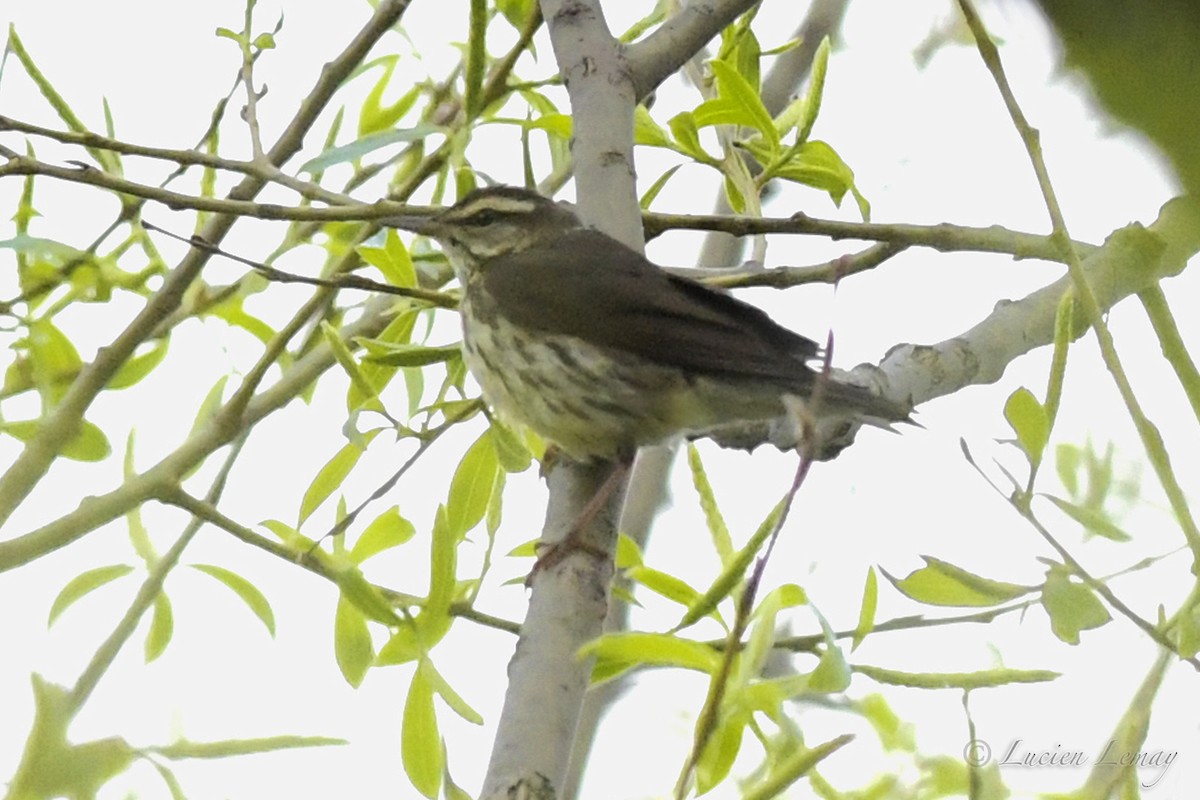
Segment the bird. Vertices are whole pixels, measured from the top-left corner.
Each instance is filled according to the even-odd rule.
[[[821,365],[823,350],[817,343],[776,323],[761,309],[702,283],[668,272],[618,240],[585,225],[572,209],[530,190],[500,185],[473,190],[454,205],[430,217],[395,217],[384,224],[433,238],[441,245],[461,286],[462,349],[466,366],[479,384],[485,400],[504,421],[529,428],[575,461],[629,463],[638,447],[704,436],[739,423],[766,421],[784,416],[791,400],[809,404],[816,395],[820,417],[886,426],[909,419],[910,406],[832,377]]]

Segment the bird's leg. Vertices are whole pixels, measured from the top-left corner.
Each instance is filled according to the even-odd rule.
[[[602,508],[606,505],[628,474],[632,463],[632,458],[623,457],[613,463],[611,470],[602,483],[580,512],[563,538],[556,542],[539,545],[538,558],[526,579],[526,586],[531,586],[534,577],[540,572],[557,565],[573,552],[582,551],[602,559],[607,559],[611,557],[609,553],[584,540],[584,534]]]

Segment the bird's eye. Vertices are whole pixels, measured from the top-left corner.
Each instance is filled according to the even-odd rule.
[[[485,227],[493,224],[501,219],[495,210],[487,209],[483,209],[470,216],[469,223],[474,226]]]

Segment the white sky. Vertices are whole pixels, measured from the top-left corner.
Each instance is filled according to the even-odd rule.
[[[191,797],[293,796],[412,795],[399,764],[399,717],[410,668],[375,669],[357,691],[345,686],[331,654],[334,588],[209,529],[193,544],[184,560],[229,565],[256,582],[274,603],[279,629],[275,641],[225,591],[188,569],[170,577],[178,633],[163,658],[146,668],[135,637],[71,730],[77,740],[119,735],[139,744],[295,733],[347,737],[349,747],[178,766]],[[1021,468],[1000,409],[1019,384],[1043,395],[1048,351],[1014,363],[1002,381],[922,406],[920,429],[896,437],[869,431],[838,463],[813,470],[767,574],[772,582],[798,581],[836,629],[854,625],[866,569],[873,564],[902,577],[928,553],[998,579],[1035,584],[1050,552],[963,461],[957,441],[964,436],[981,464]],[[912,51],[949,12],[949,3],[858,0],[831,63],[817,136],[832,143],[855,171],[877,221],[1005,226],[1035,233],[1049,228],[1028,162],[973,48],[946,47],[921,71]],[[109,99],[119,138],[171,147],[191,145],[234,72],[237,54],[213,29],[241,25],[238,3],[9,3],[0,20],[12,22],[42,69],[88,124],[102,131],[101,96]],[[987,626],[871,637],[850,660],[910,671],[964,671],[1006,666],[1062,670],[1067,677],[1052,685],[976,693],[971,705],[981,735],[998,751],[1020,738],[1030,750],[1099,750],[1155,654],[1152,645],[1121,618],[1070,648],[1052,637],[1042,611]],[[1060,275],[1055,265],[916,250],[840,287],[744,293],[791,327],[819,339],[834,324],[839,365],[878,360],[893,343],[941,341],[974,325],[1000,298],[1017,298]],[[1041,130],[1050,169],[1074,237],[1096,242],[1130,220],[1149,223],[1176,189],[1133,134],[1112,132],[1056,69],[1048,32],[1025,4],[1006,3],[987,14],[1024,112]],[[0,777],[13,774],[31,717],[30,672],[69,686],[133,595],[134,580],[97,592],[46,632],[45,617],[55,593],[76,573],[99,564],[132,560],[121,523],[0,580],[0,720]],[[144,468],[177,446],[204,394],[221,373],[248,368],[258,353],[245,335],[212,321],[183,326],[172,339],[172,363],[134,390],[103,395],[90,414],[121,450],[127,429],[137,428],[137,464]],[[585,785],[584,798],[660,797],[671,790],[704,689],[699,677],[672,672],[642,675],[604,730]],[[331,374],[310,406],[292,405],[260,427],[221,507],[247,525],[269,517],[292,521],[311,475],[343,444],[344,380]],[[271,90],[261,105],[269,141],[325,63],[360,25],[367,6],[261,2],[256,16],[265,30],[284,6],[286,25],[258,73]],[[462,623],[434,654],[440,670],[489,723],[478,729],[440,713],[455,780],[472,791],[479,787],[501,700],[512,637]],[[1149,413],[1163,428],[1185,486],[1194,486],[1198,456],[1188,410],[1136,305],[1127,303],[1110,315],[1122,354]],[[1090,340],[1073,349],[1057,442],[1115,441],[1121,469],[1142,461],[1142,453]],[[745,538],[790,482],[794,460],[776,453],[728,454],[704,447],[711,478],[735,536]],[[1146,749],[1178,750],[1179,758],[1149,797],[1178,797],[1200,777],[1195,675],[1180,668],[1169,674]],[[1096,575],[1169,550],[1181,541],[1148,470],[1143,470],[1146,496],[1127,516],[1135,544],[1082,543],[1075,528],[1048,511],[1059,535]],[[672,503],[649,549],[648,561],[700,584],[716,564],[684,469],[676,471]],[[41,180],[35,234],[82,245],[111,219],[115,204],[95,192]],[[17,535],[120,480],[120,458],[101,465],[59,464],[4,532]],[[966,736],[958,694],[888,691],[897,713],[917,725],[922,753],[960,755]],[[407,19],[412,41],[435,73],[458,54],[445,43],[466,36],[463,4],[416,3]],[[477,433],[464,433],[437,448],[426,479],[406,479],[389,498],[425,532],[456,453]],[[1184,558],[1178,557],[1113,585],[1118,594],[1150,619],[1159,601],[1171,612],[1186,591]],[[499,553],[537,534],[545,491],[531,474],[512,479]],[[883,754],[862,725],[858,741],[824,770],[836,785],[848,787],[901,761]],[[11,57],[0,84],[1,113],[60,128]],[[655,203],[660,210],[709,211],[714,180],[699,166],[683,168]],[[482,135],[470,154],[498,180],[521,180],[514,134],[505,128]],[[486,611],[517,620],[523,615],[524,591],[498,584],[527,570],[527,561],[500,563],[480,601]],[[409,454],[378,439],[345,491],[353,505]],[[61,321],[86,359],[125,322],[87,308]],[[798,238],[772,242],[768,264],[813,264],[856,246]],[[1086,777],[1082,770],[1006,770],[1003,777],[1018,794],[1073,788]],[[372,577],[396,587],[425,572],[423,546],[416,542],[373,563]],[[854,218],[814,191],[786,187],[766,211]],[[266,256],[283,230],[277,223],[240,224],[225,247],[251,258]],[[276,285],[252,309],[277,323],[288,317],[305,290]],[[700,239],[674,233],[651,244],[650,255],[663,263],[688,264]],[[844,731],[849,718],[806,707],[797,713],[812,743]],[[102,796],[162,796],[161,782],[143,765]],[[1197,342],[1197,322],[1182,313],[1197,283],[1189,275],[1168,284],[1186,341]],[[185,522],[181,514],[153,506],[144,515],[163,550]],[[658,631],[671,626],[677,610],[649,596],[634,626]],[[911,604],[881,580],[878,619],[934,611]],[[696,101],[677,86],[659,93],[659,120]],[[668,161],[639,151],[640,186],[648,187]],[[149,206],[146,219],[186,231],[191,217]],[[316,271],[322,256],[313,247],[285,258],[286,268]],[[229,125],[222,152],[243,157],[246,140]],[[130,178],[154,183],[163,173],[126,159]],[[0,181],[0,209],[14,208],[20,181]],[[51,160],[81,156],[38,140],[38,155]],[[213,261],[208,280],[229,281],[239,268]],[[1,439],[0,465],[19,452],[10,439]],[[878,688],[858,677],[849,694],[860,697]],[[0,270],[2,296],[12,295],[12,268]],[[803,610],[794,621],[798,633],[817,630]],[[37,411],[28,404],[4,408],[10,419]],[[328,508],[305,529],[312,534],[329,521]],[[441,326],[437,343],[454,341],[453,327]],[[763,17],[792,8],[774,1]],[[786,34],[792,21],[762,28]]]

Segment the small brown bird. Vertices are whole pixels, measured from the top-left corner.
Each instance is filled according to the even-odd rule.
[[[809,400],[820,382],[819,416],[883,425],[908,419],[909,408],[861,387],[822,376],[819,363],[822,351],[816,343],[777,324],[762,311],[727,294],[667,272],[613,238],[584,226],[571,210],[528,190],[499,186],[473,191],[452,207],[431,218],[392,218],[385,223],[432,237],[442,245],[463,288],[461,311],[465,362],[501,418],[527,426],[577,461],[602,460],[628,462],[637,448],[681,437],[698,437],[735,423],[773,419],[785,414],[784,396]]]

